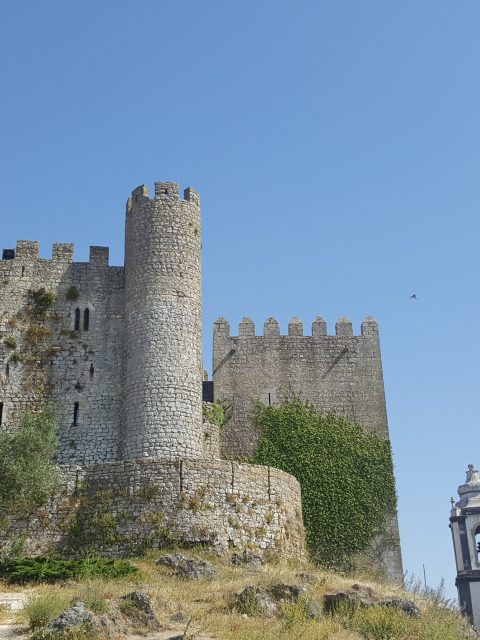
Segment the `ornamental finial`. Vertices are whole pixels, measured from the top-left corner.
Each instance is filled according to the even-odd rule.
[[[480,474],[473,464],[469,464],[468,469],[466,473],[466,484],[480,483]]]

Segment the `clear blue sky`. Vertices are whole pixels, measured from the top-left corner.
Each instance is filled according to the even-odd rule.
[[[423,562],[432,586],[444,575],[453,596],[454,560],[448,526],[449,502],[469,462],[480,464],[478,397],[480,349],[478,319],[480,92],[479,0],[401,0],[269,0],[227,2],[220,0],[88,0],[0,1],[0,174],[2,205],[0,244],[11,248],[17,238],[40,240],[42,255],[49,256],[52,241],[75,241],[77,260],[87,260],[89,244],[110,245],[113,264],[123,264],[123,219],[125,200],[135,185],[171,179],[201,191],[203,210],[205,357],[209,365],[212,321],[223,314],[234,326],[246,314],[260,327],[267,316],[277,316],[285,333],[289,317],[299,315],[308,327],[315,315],[325,316],[331,332],[338,316],[349,315],[357,332],[364,316],[373,314],[380,323],[390,428],[395,453],[403,553],[406,570],[421,574]]]

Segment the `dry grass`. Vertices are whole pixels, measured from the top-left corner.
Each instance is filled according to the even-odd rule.
[[[197,551],[191,555],[201,555],[215,564],[219,576],[214,580],[188,581],[174,577],[168,568],[154,565],[159,553],[134,562],[141,569],[137,575],[115,580],[91,579],[59,586],[43,585],[39,586],[22,616],[22,621],[33,623],[32,615],[38,621],[59,612],[74,600],[81,599],[96,613],[104,613],[110,601],[133,590],[145,590],[149,593],[161,623],[178,633],[184,632],[189,640],[207,637],[224,640],[461,640],[468,637],[466,628],[461,618],[455,611],[416,595],[409,594],[397,587],[376,582],[360,577],[350,578],[306,565],[301,566],[282,562],[271,562],[256,574],[243,568],[230,566],[225,560]],[[333,616],[326,615],[319,621],[308,620],[301,605],[287,605],[281,618],[246,617],[232,610],[234,594],[251,584],[268,587],[276,583],[302,584],[296,574],[302,569],[316,575],[318,583],[305,585],[311,597],[321,602],[325,593],[350,588],[355,581],[372,588],[381,596],[396,595],[413,599],[423,612],[419,619],[411,619],[398,610],[382,608],[360,609],[353,611],[341,611]],[[187,624],[169,623],[170,615],[183,611]]]
[[[10,619],[12,616],[10,609],[6,605],[2,604],[0,604],[0,623]]]
[[[40,589],[29,596],[24,607],[18,614],[19,621],[23,623],[28,623],[30,628],[34,630],[42,628],[46,626],[48,622],[57,616],[69,606],[70,602],[69,594],[57,586],[56,588]]]

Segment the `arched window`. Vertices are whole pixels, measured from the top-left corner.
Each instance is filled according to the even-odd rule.
[[[93,380],[94,376],[94,372],[95,372],[93,363],[91,363],[89,371],[89,379],[92,380]]]
[[[89,328],[90,316],[90,312],[88,308],[85,308],[84,312],[83,323],[83,330],[88,332]]]
[[[80,330],[80,322],[81,312],[79,308],[76,308],[75,313],[75,319],[74,326],[74,330]]]

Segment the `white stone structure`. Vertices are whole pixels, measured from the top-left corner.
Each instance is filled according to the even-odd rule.
[[[476,630],[480,631],[480,474],[473,464],[469,464],[465,483],[458,487],[459,501],[455,502],[452,497],[452,506],[450,520],[457,572],[456,583],[460,607],[469,618]]]

